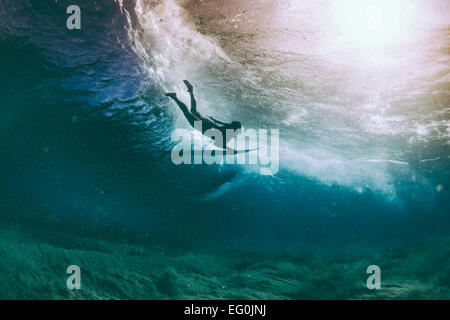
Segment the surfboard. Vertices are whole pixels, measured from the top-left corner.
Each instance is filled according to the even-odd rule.
[[[258,150],[260,148],[249,149],[241,150],[237,150],[230,148],[226,148],[228,149],[223,149],[221,150],[226,150],[226,152],[227,154],[230,149],[231,153],[232,151],[234,155],[239,154],[246,153]]]

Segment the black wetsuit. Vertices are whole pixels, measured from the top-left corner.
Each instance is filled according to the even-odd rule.
[[[201,129],[203,135],[206,131],[210,129],[216,129],[220,131],[222,135],[223,140],[221,146],[219,141],[215,140],[215,145],[221,148],[226,149],[227,143],[235,136],[227,137],[227,129],[234,130],[230,125],[211,118],[207,118],[201,115],[197,110],[197,106],[195,98],[192,90],[189,90],[190,97],[191,101],[191,110],[189,110],[185,104],[177,98],[175,94],[166,94],[175,101],[185,116],[188,121],[194,129],[198,129],[195,126],[195,121],[201,121],[202,126]]]

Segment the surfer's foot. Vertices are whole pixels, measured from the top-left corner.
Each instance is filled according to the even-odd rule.
[[[165,94],[168,98],[169,97],[173,99],[177,98],[177,97],[176,93],[167,93]]]
[[[193,87],[188,80],[183,80],[183,81],[186,86],[188,90],[188,92],[193,92]]]

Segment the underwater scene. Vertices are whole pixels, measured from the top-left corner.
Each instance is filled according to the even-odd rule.
[[[446,0],[5,0],[0,0],[0,299],[269,299],[278,300],[343,299],[450,299],[450,2]]]

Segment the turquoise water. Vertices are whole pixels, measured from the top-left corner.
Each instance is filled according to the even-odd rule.
[[[0,265],[4,298],[329,298],[447,298],[450,286],[448,265],[450,149],[448,61],[450,8],[446,1],[394,1],[395,5],[380,4],[384,25],[367,28],[359,19],[361,7],[350,1],[192,1],[78,1],[82,14],[82,30],[66,30],[66,2],[4,0],[0,2],[0,139],[1,143],[0,168],[0,225],[2,229]],[[182,80],[187,78],[194,84],[200,112],[227,121],[240,120],[246,128],[280,129],[280,169],[275,176],[264,176],[252,167],[237,165],[173,165],[171,134],[178,128],[191,130],[179,110],[163,95],[169,91],[188,101]],[[367,266],[378,263],[386,271],[387,288],[375,293],[364,288]],[[74,293],[65,287],[65,267],[79,263],[87,273],[83,290]]]

